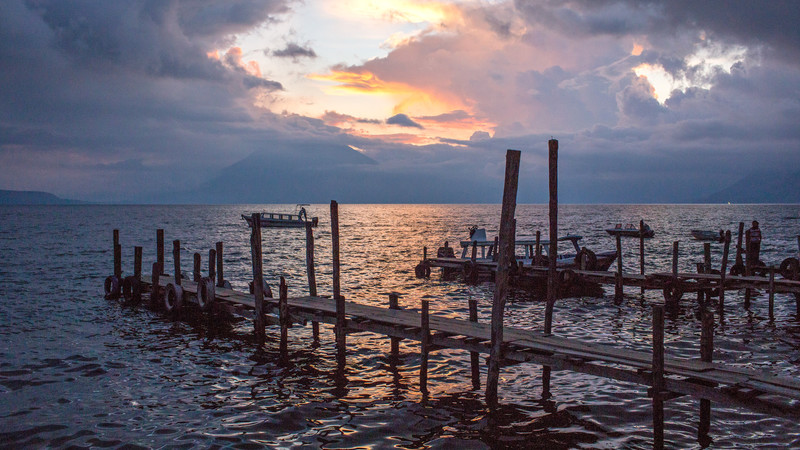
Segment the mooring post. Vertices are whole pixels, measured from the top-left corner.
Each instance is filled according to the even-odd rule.
[[[640,267],[640,273],[643,277],[645,274],[645,252],[644,225],[644,221],[640,219],[639,236],[639,245]],[[641,288],[641,294],[644,295],[645,293],[645,284],[643,281]]]
[[[474,265],[476,263],[477,253],[477,241],[475,240],[474,239],[472,243],[471,256],[471,260]]]
[[[346,330],[345,307],[345,301],[341,294],[340,279],[340,271],[339,226],[338,207],[338,203],[332,199],[330,204],[331,224],[332,253],[333,275],[333,294],[336,304],[336,322],[335,329],[338,365],[343,368],[346,362]]]
[[[290,322],[288,308],[288,288],[284,277],[280,276],[279,295],[279,310],[280,334],[280,351],[281,359],[285,360],[287,356],[288,346],[288,329]]]
[[[182,280],[182,276],[180,268],[180,240],[173,240],[173,248],[174,270],[174,279],[176,285],[181,285]]]
[[[199,252],[195,252],[193,256],[194,260],[193,273],[193,282],[200,282],[201,278],[201,256]]]
[[[134,246],[134,276],[137,280],[141,280],[142,270],[142,250],[143,250],[141,246]]]
[[[161,264],[155,261],[152,266],[152,282],[151,289],[150,302],[151,306],[156,306],[160,299],[159,292],[159,279],[160,275],[163,271]]]
[[[113,233],[113,261],[114,267],[113,272],[115,277],[121,282],[122,275],[121,260],[121,246],[119,240],[119,230],[114,228]]]
[[[216,284],[216,249],[210,249],[209,252],[208,263],[209,261],[208,274],[209,278]]]
[[[505,303],[505,298],[508,288],[508,276],[511,269],[511,264],[516,264],[514,255],[515,237],[515,214],[519,169],[521,152],[516,150],[508,150],[506,156],[505,178],[499,235],[499,250],[491,320],[491,343],[486,386],[486,402],[492,408],[497,407],[500,364],[503,357],[502,353],[503,345],[503,319]]]
[[[713,313],[703,307],[701,314],[701,338],[700,353],[701,361],[711,363],[713,359],[713,339],[714,317]],[[711,410],[711,402],[707,399],[700,399],[700,419],[698,431],[698,440],[705,443],[708,439],[708,434],[710,430]]]
[[[492,261],[496,262],[498,257],[499,237],[495,235],[493,246],[491,250]]]
[[[744,232],[744,222],[739,222],[738,230],[737,245],[736,250],[735,265],[739,265],[740,267],[744,267],[743,258],[743,248],[742,248]]]
[[[223,243],[224,242],[220,241],[216,243],[216,260],[217,282],[217,287],[224,287],[224,281],[223,260]],[[259,225],[260,227],[260,221],[258,221]]]
[[[653,449],[663,449],[664,445],[664,415],[662,391],[664,390],[664,307],[660,305],[653,305],[653,336],[652,385],[653,419],[654,436]]]
[[[157,247],[156,251],[157,253],[157,257],[156,262],[159,263],[162,271],[165,270],[165,252],[164,229],[157,229]]]
[[[712,265],[711,264],[711,243],[705,242],[703,248],[704,252],[704,256],[703,273],[706,274],[710,274]],[[711,295],[711,289],[704,289],[703,292],[706,301],[710,301]]]
[[[541,231],[537,229],[536,233],[535,244],[535,255],[534,262],[538,264],[541,257]]]
[[[309,295],[313,297],[317,296],[317,291],[315,271],[315,264],[314,260],[315,246],[312,224],[307,222],[305,225],[306,243],[306,267],[309,290]],[[312,321],[312,329],[313,343],[319,343],[319,322],[315,321]]]
[[[678,272],[678,267],[679,245],[679,241],[675,241],[673,242],[672,265],[672,272],[673,278],[677,280]]]
[[[615,303],[620,304],[623,299],[623,267],[622,252],[621,237],[618,233],[616,236],[616,247],[617,267],[617,271],[615,275]]]
[[[260,215],[257,213],[252,213],[252,224],[250,241],[251,247],[253,282],[253,291],[255,307],[254,318],[254,332],[259,349],[265,344],[266,338],[264,310],[264,293],[262,243]],[[217,242],[217,256],[219,258],[222,252],[222,242]],[[222,267],[219,263],[219,259],[218,260],[219,277],[222,281]]]
[[[548,141],[549,155],[549,246],[548,257],[549,255],[547,290],[547,300],[545,314],[544,334],[551,335],[553,309],[557,298],[558,282],[556,270],[558,235],[558,212],[557,179],[558,141],[554,139]]]
[[[774,305],[775,283],[775,267],[770,265],[769,270],[769,295],[768,299],[769,305],[769,320],[774,322]]]
[[[391,357],[395,359],[399,358],[399,344],[400,338],[394,337],[390,337],[390,349]],[[396,310],[400,310],[399,301],[399,294],[393,292],[389,294],[389,309]]]
[[[723,253],[720,272],[719,295],[718,312],[721,320],[724,313],[725,289],[725,282],[727,275],[727,266],[729,254],[729,250],[731,239],[731,233],[728,229],[725,234]]]
[[[428,394],[427,384],[428,366],[430,343],[429,307],[429,300],[421,300],[421,347],[420,378],[420,391],[424,394]]]
[[[471,369],[471,374],[473,389],[475,390],[480,389],[480,369],[479,352],[470,351]],[[469,321],[475,323],[479,322],[478,321],[477,299],[468,299],[469,311]]]
[[[748,229],[745,234],[745,276],[748,277],[752,276],[752,272],[756,261],[752,261],[751,254],[751,231]],[[751,305],[751,301],[752,289],[749,287],[745,289],[744,306],[747,309],[749,309]],[[748,281],[748,286],[751,284]]]

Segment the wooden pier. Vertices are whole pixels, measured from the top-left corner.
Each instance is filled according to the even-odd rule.
[[[700,399],[699,436],[707,436],[710,425],[710,402],[796,420],[800,415],[800,380],[730,366],[713,360],[713,313],[704,308],[700,352],[696,359],[668,357],[664,342],[664,305],[653,305],[652,351],[636,351],[556,336],[552,329],[552,306],[548,312],[543,331],[503,326],[505,291],[509,277],[513,277],[514,212],[520,153],[509,150],[508,157],[498,260],[494,268],[496,284],[491,323],[478,322],[476,301],[469,301],[469,318],[444,317],[431,312],[429,300],[422,300],[416,309],[401,309],[398,294],[390,294],[386,308],[366,304],[345,299],[340,290],[338,203],[331,202],[333,281],[333,299],[316,295],[313,234],[307,232],[307,264],[309,296],[288,298],[286,282],[281,277],[278,298],[273,298],[262,277],[261,234],[257,219],[251,231],[251,249],[253,273],[251,294],[234,290],[224,278],[221,242],[209,251],[208,276],[202,277],[200,254],[195,253],[191,280],[182,277],[180,241],[173,241],[173,271],[169,276],[164,269],[164,232],[157,229],[157,259],[149,276],[142,273],[141,247],[134,248],[134,275],[122,279],[119,231],[114,229],[114,274],[105,279],[106,298],[121,298],[130,303],[146,302],[178,319],[186,307],[202,311],[212,322],[224,316],[223,312],[252,319],[257,342],[261,345],[267,340],[267,326],[277,325],[281,356],[286,357],[288,350],[288,332],[293,325],[312,325],[313,340],[319,340],[319,324],[333,325],[335,333],[338,367],[346,366],[347,334],[357,332],[372,332],[389,338],[391,355],[397,356],[401,339],[420,342],[420,390],[427,396],[428,355],[436,350],[455,349],[470,352],[472,382],[476,390],[480,385],[480,354],[489,354],[485,399],[491,410],[496,406],[500,370],[509,364],[531,363],[543,365],[543,389],[549,393],[550,370],[568,370],[641,385],[653,404],[654,448],[664,447],[664,402],[680,396],[689,396]],[[531,268],[531,276],[548,277],[550,290],[556,289],[562,272],[555,270],[554,251],[551,255],[551,269]],[[676,273],[643,275],[625,275],[622,282],[649,285],[663,278],[676,279]],[[712,275],[678,274],[680,279],[710,288],[715,280]],[[742,285],[755,286],[752,277],[729,277],[721,282],[723,288]],[[607,282],[610,274],[573,270],[575,276]],[[797,292],[800,282],[779,283],[771,276],[770,285]],[[550,292],[548,304],[556,297]]]

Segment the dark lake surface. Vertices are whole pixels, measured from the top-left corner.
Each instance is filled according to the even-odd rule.
[[[155,259],[156,228],[166,229],[167,267],[171,267],[171,240],[181,239],[184,272],[191,273],[191,253],[201,252],[206,271],[208,250],[218,241],[225,242],[225,274],[236,289],[245,290],[252,275],[248,229],[240,214],[264,210],[292,212],[295,205],[223,206],[82,206],[0,207],[0,444],[4,447],[118,447],[126,444],[144,447],[265,447],[536,448],[649,448],[652,444],[651,402],[642,386],[562,371],[552,372],[551,399],[542,399],[541,366],[523,363],[501,370],[500,389],[502,407],[496,421],[488,422],[483,390],[472,390],[468,353],[454,350],[431,353],[428,400],[424,402],[418,387],[419,343],[401,343],[402,359],[394,369],[388,362],[388,338],[366,333],[350,335],[346,383],[337,382],[333,331],[323,325],[320,347],[312,348],[310,328],[296,326],[289,331],[290,365],[278,364],[277,330],[269,328],[266,351],[259,355],[251,338],[251,321],[235,322],[228,332],[210,335],[203,323],[175,322],[160,313],[103,299],[103,279],[112,272],[112,229],[120,228],[124,274],[132,274],[133,246],[143,245],[145,274]],[[403,307],[418,308],[420,299],[430,299],[432,314],[466,318],[468,299],[477,299],[481,321],[489,321],[493,284],[472,286],[439,279],[437,269],[430,279],[415,279],[414,270],[426,245],[432,252],[445,241],[465,240],[469,225],[486,226],[489,237],[497,234],[500,205],[344,205],[340,206],[342,293],[351,301],[388,306],[387,293],[400,292]],[[691,240],[689,229],[737,229],[739,221],[759,220],[763,229],[762,260],[773,265],[798,252],[800,205],[563,205],[559,213],[560,234],[575,233],[593,250],[613,250],[614,242],[603,230],[617,222],[647,221],[657,232],[646,244],[648,272],[670,270],[672,241],[681,241],[680,271],[691,271],[702,258],[702,243]],[[744,309],[742,293],[727,293],[724,321],[715,328],[715,361],[800,378],[800,323],[793,295],[776,295],[775,321],[768,320],[767,293],[757,293],[749,310]],[[638,288],[628,288],[622,305],[613,304],[613,287],[607,287],[605,296],[563,299],[556,304],[553,329],[556,335],[647,351],[651,344],[651,304],[664,302],[659,291],[640,295]],[[712,405],[711,447],[800,447],[800,422]],[[279,276],[287,277],[290,296],[307,295],[304,233],[299,230],[264,229],[264,277],[275,289]],[[695,296],[686,296],[679,311],[666,315],[666,355],[698,358],[700,327]],[[666,446],[673,448],[697,448],[698,400],[680,398],[666,402]],[[311,205],[308,215],[321,217],[315,232],[319,294],[331,294],[329,205]],[[545,304],[517,291],[509,300],[505,317],[507,325],[542,330]],[[517,206],[518,238],[547,232],[548,217],[546,205]],[[623,241],[626,270],[638,271],[638,240]],[[713,266],[720,265],[721,244],[712,244]]]

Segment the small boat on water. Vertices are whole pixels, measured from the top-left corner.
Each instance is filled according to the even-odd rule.
[[[724,231],[702,230],[691,230],[690,232],[692,236],[695,240],[702,241],[711,241],[724,242]]]
[[[629,223],[623,226],[621,223],[617,223],[614,228],[605,229],[607,233],[613,236],[634,237],[640,237],[640,231],[638,227],[631,223]],[[642,231],[643,237],[648,238],[654,237],[655,232],[650,227],[650,226],[645,223]]]
[[[318,217],[308,218],[304,206],[309,206],[306,204],[300,204],[297,211],[294,214],[263,212],[259,214],[261,227],[278,228],[303,228],[308,224],[315,228],[318,224]],[[242,217],[248,224],[252,229],[253,223],[252,215],[248,215],[242,214]]]

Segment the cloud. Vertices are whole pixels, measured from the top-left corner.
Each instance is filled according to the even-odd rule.
[[[290,58],[296,61],[301,57],[310,58],[317,58],[317,54],[312,48],[308,47],[304,47],[296,43],[291,42],[287,43],[286,47],[282,49],[273,51],[272,54],[274,56],[284,58]]]
[[[415,122],[406,115],[404,114],[397,114],[387,119],[385,123],[392,125],[397,125],[402,127],[406,127],[423,128],[419,123]]]

